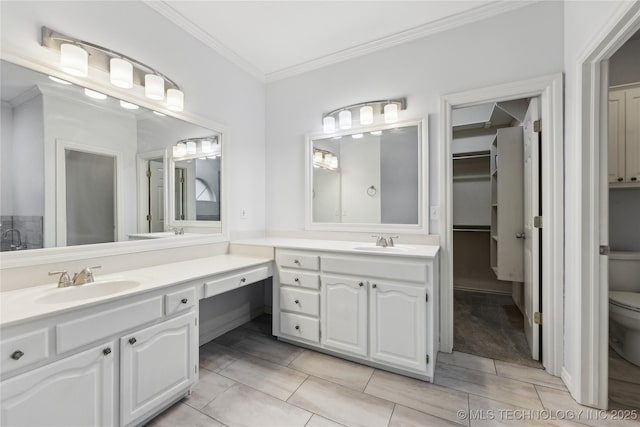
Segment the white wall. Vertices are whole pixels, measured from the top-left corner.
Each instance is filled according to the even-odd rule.
[[[7,102],[3,101],[1,107],[0,129],[1,133],[0,138],[0,193],[1,197],[0,204],[0,215],[11,215],[13,211],[13,190],[12,185],[13,181],[11,176],[13,172],[13,110],[11,105]]]
[[[498,16],[334,65],[276,82],[267,85],[267,190],[267,198],[270,202],[267,211],[267,230],[304,230],[304,133],[320,133],[322,114],[342,106],[364,101],[407,96],[408,111],[401,111],[401,118],[415,118],[429,116],[430,162],[430,205],[440,205],[438,159],[439,149],[437,117],[440,95],[455,92],[560,72],[563,66],[562,26],[563,7],[561,2],[542,2]],[[431,230],[437,233],[440,223],[431,220]]]
[[[610,59],[609,66],[609,82],[611,86],[635,83],[640,82],[640,39],[627,41]]]
[[[263,84],[223,58],[141,2],[120,2],[98,1],[85,2],[65,1],[22,2],[2,2],[0,21],[3,54],[17,55],[48,66],[57,67],[57,53],[40,46],[40,26],[45,25],[57,31],[119,51],[152,66],[176,81],[185,92],[185,111],[228,126],[227,167],[226,171],[229,212],[228,224],[231,236],[261,235],[265,227],[265,190],[263,186],[265,170],[265,142],[264,130],[265,90]],[[242,206],[248,210],[247,219],[239,219]]]
[[[366,134],[362,139],[355,139],[347,137],[346,142],[340,144],[339,163],[341,174],[341,195],[342,223],[362,223],[379,224],[381,220],[380,163],[380,137]],[[367,189],[373,185],[377,190],[373,196],[367,195]]]

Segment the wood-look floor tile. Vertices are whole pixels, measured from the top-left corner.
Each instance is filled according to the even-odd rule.
[[[159,415],[146,425],[148,427],[173,427],[177,426],[184,427],[222,427],[222,424],[197,410],[185,404],[179,402],[168,409]]]
[[[551,375],[544,370],[505,362],[496,360],[495,364],[498,376],[504,377],[557,389],[565,391],[567,390],[563,382],[560,378]]]
[[[455,351],[451,353],[438,353],[437,363],[443,363],[451,365],[463,367],[480,371],[491,374],[496,374],[496,370],[494,362],[495,360],[475,355]]]
[[[458,422],[466,425],[465,421],[456,421],[456,414],[458,410],[468,410],[468,398],[467,393],[445,388],[422,381],[382,371],[376,370],[366,388],[365,393],[403,405],[441,418]]]
[[[312,415],[311,413],[241,384],[235,384],[202,409],[202,412],[230,427],[303,427],[308,422]]]
[[[359,391],[363,391],[372,374],[374,369],[363,365],[313,351],[305,351],[289,364],[289,367],[297,370]]]
[[[475,395],[469,395],[469,412],[467,416],[469,419],[471,427],[498,426],[536,426],[577,427],[581,425],[574,422],[562,420],[563,414],[555,414],[538,410],[523,408]]]
[[[640,414],[640,384],[637,384],[613,379],[609,379],[609,399],[619,405],[633,409],[637,409]]]
[[[422,427],[426,426],[433,427],[447,427],[458,426],[459,424],[449,421],[400,405],[396,405],[389,424],[389,427]]]
[[[329,419],[347,426],[379,427],[387,427],[393,410],[393,403],[317,378],[309,377],[287,402]]]
[[[211,341],[219,345],[230,347],[246,338],[248,336],[257,333],[247,328],[239,327],[228,332]]]
[[[201,369],[206,369],[213,372],[218,372],[237,360],[247,357],[245,353],[240,352],[218,344],[215,342],[210,342],[200,348],[199,363]]]
[[[541,386],[536,386],[536,388],[545,408],[551,410],[561,410],[563,411],[570,410],[576,413],[581,413],[579,423],[598,427],[600,426],[623,427],[638,427],[640,419],[632,420],[613,420],[609,413],[606,419],[599,415],[598,410],[578,404],[571,396],[568,392],[566,392]]]
[[[304,381],[307,377],[307,375],[286,367],[257,358],[251,357],[252,358],[241,359],[236,361],[221,371],[220,374],[233,380],[246,385],[282,400],[287,400],[293,393]]]
[[[617,354],[611,347],[609,350],[609,378],[622,381],[638,384],[640,384],[640,367],[634,365],[627,361]]]
[[[184,398],[183,402],[192,407],[199,410],[201,409],[219,395],[236,383],[230,379],[212,372],[205,369],[199,371],[199,381],[197,385],[193,387],[190,396]]]
[[[306,425],[305,427],[343,427],[343,425],[327,419],[316,414],[314,414]]]
[[[523,382],[481,372],[444,364],[437,366],[435,376],[435,383],[444,387],[482,396],[514,405],[526,408],[539,409],[543,408],[535,388],[533,384]]]
[[[304,349],[276,340],[272,338],[252,333],[248,333],[245,338],[235,343],[231,347],[234,349],[251,355],[263,359],[285,366],[292,362],[296,357],[302,353]]]

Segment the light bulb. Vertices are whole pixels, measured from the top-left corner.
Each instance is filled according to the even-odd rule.
[[[133,65],[129,62],[123,59],[119,58],[112,58],[110,61],[110,82],[115,86],[123,88],[133,88]]]
[[[187,151],[186,146],[186,144],[181,142],[176,144],[176,150],[174,151],[174,155],[177,157],[181,157],[186,155]]]
[[[338,159],[336,156],[332,156],[329,160],[329,167],[333,169],[337,169],[338,167]]]
[[[360,124],[363,125],[369,125],[373,123],[373,107],[369,106],[364,106],[360,108]]]
[[[393,123],[397,121],[398,119],[398,105],[396,104],[391,103],[384,106],[384,119],[385,123]]]
[[[350,129],[352,125],[351,120],[351,112],[348,110],[344,110],[339,113],[339,125],[340,129]]]
[[[197,146],[195,141],[187,141],[186,146],[186,150],[187,154],[196,154],[197,150]]]
[[[130,103],[122,100],[120,100],[120,106],[123,108],[131,110],[135,110],[139,108],[139,106],[135,104]]]
[[[60,66],[63,71],[71,75],[81,77],[86,77],[88,74],[88,52],[82,48],[76,45],[65,43],[63,43],[60,48]]]
[[[92,89],[85,88],[84,91],[85,95],[89,97],[94,99],[103,100],[107,98],[107,95],[104,94],[96,91],[90,90]]]
[[[52,76],[48,76],[50,80],[54,81],[55,82],[65,85],[70,85],[73,84],[69,82],[59,78]]]
[[[165,95],[164,90],[164,84],[165,82],[163,78],[157,75],[153,74],[145,74],[145,96],[151,99],[158,100],[163,100]]]
[[[184,93],[181,91],[173,88],[167,90],[167,108],[173,111],[182,111],[184,107]]]
[[[323,129],[324,133],[333,133],[335,130],[335,118],[332,116],[328,116],[323,118]]]
[[[161,117],[166,117],[166,115],[162,113],[157,111],[153,111],[154,114]]]
[[[212,148],[211,141],[209,140],[202,140],[201,143],[201,152],[204,153],[210,153],[213,151]]]
[[[382,131],[374,131],[370,132],[371,135],[378,136],[382,134]]]
[[[363,138],[363,134],[361,133],[357,134],[355,134],[351,135],[353,139],[359,139]]]

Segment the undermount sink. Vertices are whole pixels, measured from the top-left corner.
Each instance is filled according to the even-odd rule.
[[[104,297],[138,287],[140,282],[129,280],[116,280],[112,281],[97,282],[63,288],[56,288],[49,291],[35,300],[39,303],[52,304],[77,301],[94,298]]]
[[[386,247],[380,246],[376,246],[370,245],[372,246],[363,246],[355,247],[352,249],[359,251],[387,252],[389,253],[396,252],[406,252],[410,249],[403,247],[394,246],[392,247],[388,246]]]

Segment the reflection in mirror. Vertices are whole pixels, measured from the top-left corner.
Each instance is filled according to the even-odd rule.
[[[215,156],[206,157],[175,161],[174,171],[175,175],[175,219],[179,221],[220,221],[220,205],[219,201],[220,187],[220,158]]]
[[[128,240],[130,235],[166,231],[172,226],[173,215],[165,216],[172,194],[166,184],[169,180],[164,153],[185,138],[212,136],[221,142],[221,134],[214,130],[148,110],[78,86],[5,61],[0,61],[1,95],[2,105],[0,151],[0,238],[2,251],[42,248]],[[220,154],[213,169],[217,175],[212,191],[218,190],[215,209],[194,210],[191,221],[203,220],[208,233],[220,233]],[[143,153],[155,153],[153,157],[139,157]]]
[[[420,124],[367,131],[360,130],[354,134],[312,140],[312,170],[311,215],[313,223],[353,224],[416,225],[420,224],[421,136]]]

